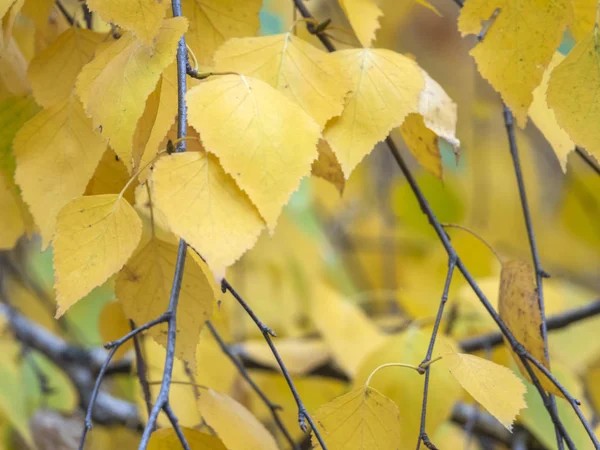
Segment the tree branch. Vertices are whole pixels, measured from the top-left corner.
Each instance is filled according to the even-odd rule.
[[[593,157],[588,154],[585,150],[578,146],[576,146],[575,151],[588,166],[599,175],[600,175],[600,165],[595,161]]]

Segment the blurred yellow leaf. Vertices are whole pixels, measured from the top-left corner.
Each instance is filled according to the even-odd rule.
[[[122,2],[118,0],[89,0],[88,5],[89,9],[97,13],[106,22],[114,23],[125,29],[133,31],[136,35],[144,44],[149,45],[153,44],[153,39],[158,32],[165,14],[166,6],[161,0],[141,0]]]
[[[3,213],[4,217],[0,229],[0,249],[7,250],[12,249],[20,236],[24,234],[27,230],[26,219],[27,212],[16,186],[5,173],[0,173],[0,209]]]
[[[105,305],[100,313],[98,326],[100,334],[104,343],[111,342],[119,339],[131,331],[130,323],[124,313],[122,305],[117,301],[105,303]],[[133,339],[130,339],[118,348],[114,356],[115,360],[124,357],[133,347]]]
[[[14,153],[17,165],[15,179],[21,188],[23,197],[29,206],[32,214],[41,232],[44,249],[48,246],[54,235],[57,217],[60,211],[67,203],[83,194],[106,148],[105,144],[99,134],[93,130],[92,123],[86,116],[79,99],[71,96],[40,112],[26,123],[18,132],[14,141]]]
[[[593,30],[595,23],[597,4],[596,0],[570,0],[573,12],[573,16],[572,21],[569,25],[570,30],[575,39],[578,41],[586,36],[590,32]]]
[[[196,58],[201,65],[211,65],[214,52],[223,42],[230,38],[237,37],[255,36],[260,26],[259,12],[263,4],[262,0],[246,0],[242,2],[235,0],[182,0],[183,15],[189,19],[190,23],[189,31],[186,35],[186,42],[192,50]]]
[[[359,365],[365,356],[385,342],[385,337],[358,307],[349,302],[339,293],[324,284],[320,284],[312,300],[311,317],[316,327],[329,347],[336,361],[346,373],[352,376],[357,372]]]
[[[27,73],[36,101],[41,105],[47,108],[63,101],[71,95],[76,79],[82,67],[90,61],[98,46],[107,36],[93,31],[76,27],[70,27],[59,36],[49,47],[34,57],[29,66]]]
[[[290,374],[303,374],[309,372],[317,367],[326,363],[330,356],[328,348],[325,342],[315,339],[281,338],[277,340],[277,349],[287,369]],[[264,340],[255,339],[248,340],[241,344],[241,349],[246,356],[261,364],[275,369],[279,371],[279,366],[269,346]]]
[[[127,33],[118,40],[97,53],[92,61],[83,67],[77,79],[76,89],[84,105],[86,112],[92,118],[94,127],[99,128],[103,136],[121,158],[128,169],[132,169],[132,141],[138,119],[142,116],[146,100],[155,88],[162,72],[174,59],[179,38],[187,28],[187,19],[178,17],[163,21],[160,29],[151,47],[146,46],[131,33]]]
[[[182,432],[189,446],[190,450],[227,450],[221,441],[216,437],[196,430],[191,428],[182,427]],[[151,436],[148,445],[148,450],[172,450],[181,446],[181,443],[174,429],[172,428],[155,430]]]
[[[549,369],[549,364],[544,352],[544,342],[541,335],[541,325],[542,321],[535,281],[534,269],[530,263],[520,260],[511,260],[503,263],[500,279],[500,288],[498,298],[498,309],[500,316],[516,338],[532,356]],[[541,371],[530,364],[534,372],[539,379],[544,389],[555,395],[562,396],[561,392],[547,378]],[[530,381],[528,373],[519,357],[511,351],[514,359],[522,374]]]
[[[599,94],[595,86],[600,84],[600,33],[597,26],[580,40],[559,65],[552,71],[548,85],[547,96],[548,105],[553,109],[558,123],[569,135],[575,143],[582,146],[600,161],[600,131],[592,125],[596,119],[600,117],[600,99]]]
[[[328,181],[334,185],[342,196],[346,180],[340,164],[336,156],[325,139],[320,139],[317,146],[318,158],[313,163],[311,169],[311,174],[314,176],[320,177]]]
[[[556,51],[543,76],[541,83],[533,92],[533,101],[529,109],[529,115],[535,124],[552,146],[563,170],[566,171],[567,159],[568,154],[574,149],[575,145],[566,132],[559,126],[554,111],[548,107],[546,96],[549,80],[554,69],[564,60],[564,56]]]
[[[125,264],[116,281],[116,294],[127,316],[139,326],[158,317],[168,309],[178,251],[178,245],[153,237],[139,249],[137,253]],[[178,334],[176,352],[177,356],[190,364],[195,371],[195,357],[199,334],[206,320],[210,318],[213,302],[219,290],[215,284],[214,277],[204,262],[192,250],[188,248],[177,311]],[[167,323],[152,328],[147,332],[165,347],[167,342]]]
[[[322,129],[331,117],[339,115],[343,109],[345,97],[350,88],[349,83],[344,77],[338,60],[331,55],[316,48],[305,41],[289,33],[277,35],[239,39],[231,39],[218,49],[214,56],[216,70],[221,72],[230,71],[237,72],[262,80],[278,90],[300,106]]]
[[[401,440],[400,424],[401,420],[398,408],[395,403],[372,387],[362,386],[320,407],[318,411],[313,415],[320,433],[328,448],[350,450],[368,450],[376,448],[383,450],[397,450]],[[321,448],[313,432],[311,440],[315,448]]]
[[[225,354],[206,326],[201,331],[196,349],[196,367],[195,380],[197,384],[203,386],[222,392],[230,392],[238,376],[238,370],[230,359]],[[218,314],[213,309],[213,314]],[[214,309],[220,308],[217,305]],[[211,320],[214,322],[214,316]]]
[[[165,156],[158,161],[152,173],[152,196],[157,206],[165,216],[172,231],[183,237],[189,244],[197,250],[208,263],[212,270],[221,270],[235,262],[247,250],[253,246],[265,224],[244,192],[240,190],[233,179],[223,170],[215,156],[199,151]],[[188,141],[188,150],[190,145],[194,141]]]
[[[533,99],[532,90],[540,84],[544,72],[561,41],[568,17],[568,7],[567,0],[546,0],[535,2],[513,2],[509,0],[476,0],[471,2],[466,2],[461,11],[458,23],[459,29],[463,35],[471,34],[484,35],[483,39],[477,43],[470,53],[475,58],[479,71],[501,95],[504,101],[513,112],[520,127],[524,127],[527,119],[527,112]],[[483,21],[489,21],[482,27]]]
[[[347,179],[358,164],[374,147],[376,143],[384,139],[392,129],[400,126],[409,113],[417,112],[420,94],[425,85],[421,69],[413,60],[389,50],[379,49],[355,49],[335,52],[333,56],[337,59],[345,74],[351,81],[352,89],[346,100],[346,104],[341,116],[333,118],[324,130],[324,135],[337,157]]]
[[[198,401],[198,406],[200,413],[205,421],[217,434],[229,450],[277,450],[278,447],[273,437],[259,421],[242,405],[227,395],[208,389],[201,389]]]
[[[75,303],[94,288],[105,281],[125,264],[135,249],[141,237],[142,229],[141,221],[133,208],[127,201],[115,194],[93,196],[77,198],[65,206],[58,215],[53,259],[58,308],[56,316],[60,317]]]
[[[495,363],[473,355],[458,353],[446,341],[441,341],[437,344],[441,346],[440,353],[442,357],[442,362],[459,382],[464,389],[479,403],[483,406],[510,431],[513,423],[520,410],[527,406],[523,397],[526,391],[525,385],[521,381],[511,370]],[[430,370],[437,370],[433,366]]]
[[[207,151],[215,154],[226,172],[231,175],[239,186],[256,206],[272,232],[283,207],[288,201],[292,193],[298,188],[301,178],[309,174],[311,165],[317,156],[316,146],[320,135],[319,126],[297,105],[267,84],[259,80],[235,75],[225,75],[203,83],[189,91],[186,96],[189,106],[189,123],[200,133],[203,144]]]
[[[379,18],[383,13],[379,8],[375,0],[338,0],[355,33],[360,43],[364,47],[370,47],[372,42],[375,38],[376,31],[380,27]]]

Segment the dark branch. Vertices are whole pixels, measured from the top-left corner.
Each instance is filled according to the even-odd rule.
[[[585,150],[578,146],[576,146],[575,151],[588,166],[599,175],[600,175],[600,165],[595,161],[593,157],[588,154]]]
[[[140,343],[139,336],[135,335],[133,338],[134,349],[136,361],[136,369],[138,378],[143,394],[148,416],[150,415],[152,407],[152,401],[150,389],[148,384],[146,364]],[[136,329],[135,323],[131,320],[129,320],[130,326],[132,331]]]
[[[277,336],[270,328],[263,324],[250,307],[229,283],[226,279],[222,279],[222,288],[223,292],[229,291],[252,319],[260,330],[278,364],[294,398],[298,408],[298,421],[301,429],[307,432],[306,421],[308,421],[312,429],[314,434],[323,450],[327,450],[327,447],[314,422],[303,403],[297,391],[289,373],[272,341],[271,337]]]
[[[293,438],[282,421],[278,412],[281,408],[279,405],[272,403],[266,395],[254,381],[250,376],[242,363],[234,356],[229,347],[224,341],[218,332],[210,321],[207,321],[206,324],[223,352],[231,361],[236,367],[241,376],[244,378],[260,398],[270,411],[274,421],[285,437],[292,449],[297,450],[298,448]]]

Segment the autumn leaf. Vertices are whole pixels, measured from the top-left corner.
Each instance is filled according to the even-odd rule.
[[[330,348],[338,364],[350,375],[354,375],[364,357],[385,342],[385,337],[357,306],[344,299],[339,293],[325,285],[321,284],[317,288],[312,300],[311,317],[317,328]]]
[[[593,0],[570,0],[573,15],[572,20],[569,24],[569,29],[577,42],[586,36],[592,31],[595,25],[597,2]]]
[[[328,448],[351,450],[367,450],[375,448],[385,450],[396,450],[401,440],[399,410],[395,403],[376,390],[368,386],[362,386],[320,407],[314,415],[317,426]],[[321,448],[313,432],[311,439],[315,448]]]
[[[318,158],[312,163],[311,170],[312,175],[325,179],[335,186],[341,195],[343,195],[346,180],[340,164],[326,140],[320,139],[317,146],[318,154]]]
[[[514,335],[518,342],[522,344],[528,352],[549,370],[550,366],[544,351],[544,342],[541,335],[541,329],[542,319],[538,301],[538,296],[534,281],[534,270],[531,264],[520,260],[511,260],[503,263],[500,280],[498,303],[498,308],[500,316]],[[537,368],[529,364],[545,389],[552,394],[563,396],[556,386]],[[512,355],[522,374],[530,381],[529,375],[520,358],[511,350]]]
[[[185,239],[208,263],[212,270],[218,272],[232,264],[246,251],[253,246],[264,226],[264,222],[246,195],[237,186],[234,181],[221,167],[216,157],[198,150],[183,154],[176,154],[165,156],[158,161],[152,174],[152,195],[157,207],[165,216],[172,231]],[[188,150],[191,150],[193,141],[188,141]]]
[[[520,127],[524,127],[527,119],[527,112],[533,99],[532,90],[541,83],[544,71],[550,62],[554,53],[561,41],[567,22],[568,5],[567,0],[546,0],[538,2],[513,2],[509,0],[476,0],[466,2],[459,17],[458,26],[463,35],[474,34],[478,35],[482,30],[482,22],[490,20],[491,24],[484,29],[483,39],[477,43],[470,53],[474,57],[480,72],[501,95],[504,101],[514,114]]]
[[[377,5],[376,0],[338,0],[355,32],[360,44],[364,47],[370,47],[372,42],[375,38],[376,31],[379,27],[379,17],[383,14]]]
[[[132,205],[135,201],[134,193],[136,185],[135,181],[127,185],[130,180],[129,174],[125,166],[112,149],[108,148],[102,156],[93,175],[89,181],[85,191],[85,195],[118,194],[126,187],[123,197]]]
[[[554,111],[548,107],[546,97],[549,81],[553,70],[564,60],[564,56],[560,53],[556,52],[553,57],[543,76],[541,84],[533,91],[533,101],[529,109],[529,115],[535,124],[552,146],[564,173],[566,171],[567,161],[567,157],[570,152],[574,150],[575,145],[567,133],[559,126]]]
[[[178,245],[153,237],[143,245],[125,265],[117,278],[115,291],[126,315],[137,324],[144,324],[158,317],[168,309],[178,251]],[[210,319],[213,303],[219,291],[212,274],[206,265],[192,250],[188,249],[177,312],[178,335],[176,353],[182,360],[190,362],[195,369],[195,355],[199,334],[206,320]],[[166,336],[167,323],[149,329],[149,334],[165,347],[167,342]]]
[[[417,112],[420,94],[425,85],[421,70],[415,62],[408,58],[392,51],[380,49],[358,49],[335,52],[334,56],[339,62],[352,83],[352,92],[347,96],[346,104],[341,116],[333,118],[324,130],[324,136],[335,153],[347,179],[358,163],[372,150],[376,143],[384,139],[392,129],[400,126],[409,113]]]
[[[548,104],[554,111],[558,123],[569,135],[574,142],[582,146],[600,161],[600,132],[593,125],[596,118],[600,117],[600,96],[596,87],[600,82],[600,33],[597,23],[593,30],[580,40],[564,59],[552,72],[548,83],[547,98]]]
[[[191,428],[182,427],[181,430],[189,446],[190,450],[227,450],[220,439],[216,437]],[[170,450],[176,448],[181,444],[178,436],[173,428],[167,428],[155,431],[151,436],[148,445],[148,450]]]
[[[466,391],[478,402],[483,406],[511,432],[513,423],[520,410],[527,406],[523,397],[526,392],[525,386],[517,376],[509,369],[493,362],[473,355],[458,353],[454,350],[451,344],[441,341],[442,348],[441,353],[443,363]]]
[[[90,61],[99,45],[108,36],[93,31],[74,27],[70,27],[63,33],[46,49],[34,57],[29,66],[27,73],[36,101],[44,107],[49,107],[61,102],[70,96],[79,73],[84,65]]]
[[[116,0],[88,0],[87,4],[90,10],[98,13],[101,18],[106,22],[112,22],[126,29],[134,32],[144,44],[151,45],[153,38],[157,35],[163,19],[167,5],[160,0],[139,0],[123,2]]]
[[[278,352],[283,360],[289,373],[294,375],[299,374],[305,374],[326,363],[330,356],[330,352],[327,345],[324,341],[316,339],[308,340],[309,339],[283,338],[277,339],[277,346]],[[256,340],[248,340],[242,344],[241,349],[245,356],[261,364],[280,371],[280,367],[271,350],[267,343],[262,339]]]
[[[119,339],[131,331],[131,327],[129,321],[125,315],[121,303],[114,301],[105,304],[100,314],[98,324],[99,331],[104,343],[112,342]],[[119,359],[126,355],[127,352],[133,348],[133,340],[129,340],[119,347],[114,354],[114,359]]]
[[[13,249],[19,237],[29,230],[27,222],[28,212],[19,194],[18,188],[10,178],[5,173],[0,173],[0,209],[4,217],[0,229],[0,249],[5,250]]]
[[[262,6],[262,0],[249,0],[242,2],[235,0],[182,0],[183,15],[188,18],[190,22],[189,30],[186,34],[186,41],[200,64],[206,66],[211,66],[213,61],[213,55],[216,49],[229,38],[255,36],[260,26],[259,13]]]
[[[56,316],[60,317],[77,301],[106,280],[124,265],[135,249],[141,237],[142,227],[141,221],[132,206],[118,194],[108,194],[95,196],[77,198],[66,205],[58,215],[53,259],[58,308]]]
[[[201,389],[198,401],[198,408],[204,420],[217,434],[229,450],[277,450],[278,447],[273,437],[259,421],[242,405],[227,395],[208,389]]]
[[[92,118],[94,127],[101,129],[102,135],[123,161],[128,169],[132,169],[132,141],[138,119],[142,116],[146,100],[155,88],[161,74],[174,60],[177,43],[182,34],[187,28],[187,19],[179,17],[163,21],[160,29],[151,47],[145,45],[131,33],[127,33],[118,40],[97,53],[93,60],[83,67],[77,79],[76,90],[82,101],[88,115]]]
[[[330,118],[339,115],[342,111],[346,94],[350,89],[349,82],[345,80],[338,60],[290,33],[276,35],[238,39],[231,39],[219,48],[214,57],[216,70],[221,72],[232,71],[262,80],[278,90],[300,106],[323,128]]]
[[[14,141],[14,153],[17,165],[15,179],[22,191],[23,198],[30,208],[33,216],[41,232],[44,249],[48,246],[54,235],[57,215],[64,205],[83,194],[106,148],[105,144],[99,134],[93,130],[91,120],[86,117],[80,102],[76,97],[68,97],[56,105],[42,111],[24,124],[17,134]]]
[[[217,156],[224,169],[236,182],[256,206],[272,232],[283,207],[293,192],[298,188],[301,178],[309,174],[311,165],[317,156],[316,146],[320,135],[319,127],[303,110],[267,84],[259,80],[243,76],[225,75],[191,89],[186,96],[189,106],[189,122],[199,133],[205,149]]]

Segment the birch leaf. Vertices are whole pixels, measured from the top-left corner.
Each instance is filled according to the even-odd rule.
[[[355,49],[336,52],[334,55],[351,81],[352,89],[346,100],[346,104],[341,116],[333,118],[324,130],[324,135],[337,157],[347,179],[358,164],[374,147],[376,143],[384,139],[392,129],[400,126],[409,113],[417,112],[420,94],[425,85],[421,70],[415,62],[408,58],[392,51],[381,49]]]
[[[309,175],[311,165],[317,156],[316,146],[320,135],[319,127],[303,110],[267,84],[259,80],[235,75],[225,75],[202,84],[189,91],[186,97],[189,107],[189,122],[199,133],[206,150],[216,155],[226,172],[232,176],[256,206],[272,232],[283,207],[298,187],[302,177]]]
[[[379,21],[379,17],[383,15],[375,0],[338,0],[355,33],[360,43],[364,47],[370,47],[372,42],[375,38],[376,31],[380,26]]]
[[[174,276],[178,250],[178,245],[153,237],[127,262],[117,277],[115,291],[127,317],[137,324],[143,324],[157,318],[167,310]],[[215,284],[214,277],[206,265],[193,251],[188,248],[177,311],[178,336],[175,356],[190,363],[195,370],[195,354],[200,332],[206,320],[210,319],[214,300],[219,290]],[[157,342],[166,347],[167,324],[162,324],[147,331]]]
[[[362,386],[322,406],[317,411],[314,415],[314,419],[321,434],[328,448],[343,450],[368,450],[372,449],[389,450],[397,450],[401,439],[399,410],[395,403],[371,387]],[[311,439],[315,448],[321,448],[313,433]]]
[[[108,194],[95,196],[77,198],[66,205],[58,215],[53,259],[58,308],[56,316],[60,317],[77,301],[106,280],[124,265],[135,249],[141,237],[142,227],[141,221],[132,206],[118,194]]]
[[[216,437],[199,431],[192,428],[181,427],[182,431],[191,450],[227,450],[221,441]],[[148,450],[171,450],[177,448],[181,445],[179,438],[173,428],[166,428],[153,431],[148,444]]]
[[[78,77],[76,88],[88,115],[92,117],[94,126],[101,129],[102,134],[130,170],[132,166],[132,141],[137,122],[143,113],[146,100],[155,88],[162,72],[174,59],[179,38],[187,28],[187,19],[178,17],[163,21],[160,29],[151,47],[146,46],[131,33],[127,33],[97,54],[93,60],[84,67]]]
[[[278,447],[273,437],[254,415],[239,403],[227,395],[208,389],[199,391],[198,408],[205,421],[217,434],[229,450],[277,450]]]
[[[200,65],[211,65],[214,52],[223,42],[230,38],[252,36],[256,35],[260,26],[259,13],[262,6],[262,0],[246,0],[242,2],[235,0],[182,0],[183,15],[191,21],[189,31],[186,35],[186,43],[190,46]]]
[[[459,29],[463,35],[480,33],[482,29],[482,21],[494,21],[485,31],[484,39],[476,44],[470,53],[476,60],[479,71],[501,95],[504,101],[514,114],[520,127],[524,127],[527,119],[527,112],[533,99],[532,90],[541,83],[544,72],[562,39],[568,16],[568,7],[567,0],[524,1],[514,2],[510,0],[477,0],[466,2],[461,11],[458,23]]]
[[[500,279],[500,284],[498,302],[499,315],[509,328],[515,337],[526,349],[533,356],[547,368],[551,369],[544,353],[544,344],[541,334],[541,325],[542,321],[538,301],[538,296],[534,281],[534,270],[531,264],[520,260],[511,260],[503,263]],[[541,371],[530,364],[534,372],[540,380],[541,384],[548,392],[562,397],[561,393],[547,378]],[[510,351],[522,374],[530,381],[530,378],[518,355]]]
[[[119,339],[131,331],[130,323],[125,315],[121,304],[116,301],[105,303],[99,316],[98,327],[101,336],[104,343],[111,342]],[[133,348],[133,339],[130,339],[118,348],[113,358],[116,360],[121,359],[127,352]]]
[[[600,131],[594,126],[594,122],[600,118],[600,91],[596,88],[600,83],[600,34],[597,24],[594,29],[578,42],[561,63],[552,71],[548,85],[547,98],[548,104],[554,111],[558,123],[569,135],[575,143],[582,146],[600,161]]]
[[[569,136],[560,126],[557,121],[554,111],[550,109],[547,103],[546,98],[549,80],[553,70],[564,60],[564,56],[560,53],[556,52],[553,57],[551,62],[545,72],[541,83],[533,92],[533,101],[529,110],[529,115],[537,127],[552,146],[555,153],[560,163],[563,172],[566,172],[567,160],[567,156],[575,147],[575,145]]]
[[[131,178],[125,166],[112,149],[108,148],[104,153],[97,166],[95,171],[86,188],[85,195],[117,194],[121,192]],[[123,194],[123,196],[130,204],[134,204],[135,200],[135,182],[131,182]]]
[[[338,60],[331,55],[320,50],[290,33],[276,35],[238,39],[231,39],[218,49],[214,56],[216,70],[222,72],[229,71],[236,72],[262,80],[286,95],[291,100],[299,105],[323,128],[329,119],[340,114],[343,108],[346,94],[350,90],[350,86],[343,76]]]
[[[497,419],[511,432],[512,425],[519,411],[527,406],[524,399],[526,388],[522,381],[508,368],[482,358],[473,355],[457,353],[448,344],[441,354],[443,363],[466,391],[491,414]]]
[[[50,107],[64,100],[70,96],[77,77],[83,66],[89,62],[101,41],[106,38],[106,35],[75,27],[70,27],[64,32],[48,47],[42,52],[34,57],[30,64],[27,74],[36,100],[39,104],[45,107]]]
[[[194,141],[188,141],[188,153],[168,155],[158,161],[152,174],[153,198],[158,209],[164,214],[172,231],[182,237],[203,256],[213,271],[218,271],[234,263],[247,250],[253,246],[264,226],[262,219],[248,198],[237,186],[232,178],[224,172],[217,159],[212,155],[199,151],[193,152]]]
[[[15,179],[22,191],[23,198],[28,205],[42,236],[43,248],[47,247],[54,235],[57,215],[64,205],[83,194],[106,148],[105,144],[99,134],[93,130],[91,121],[86,115],[78,98],[70,97],[51,107],[40,112],[26,123],[16,135],[13,149],[17,165]]]
[[[325,179],[335,186],[342,196],[346,181],[340,164],[328,143],[322,138],[317,145],[318,157],[313,163],[311,169],[311,175]]]
[[[164,2],[160,0],[136,0],[123,2],[119,0],[88,0],[88,6],[91,11],[97,12],[103,21],[115,23],[125,29],[133,31],[142,42],[147,45],[151,45],[154,38],[158,32],[165,14],[166,7]]]

